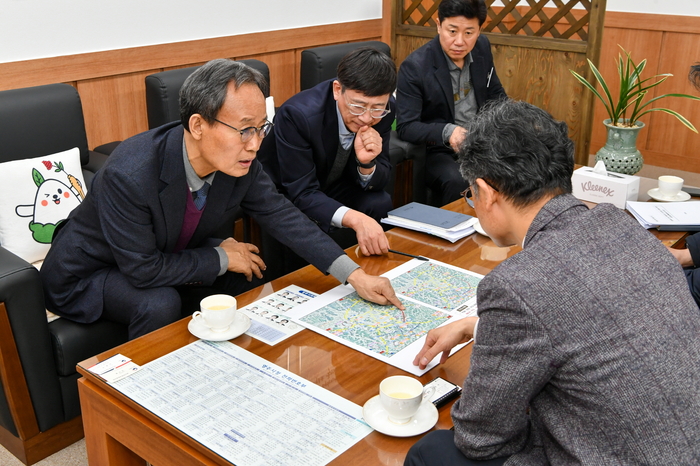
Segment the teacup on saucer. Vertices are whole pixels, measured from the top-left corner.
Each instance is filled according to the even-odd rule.
[[[683,191],[678,192],[675,196],[668,196],[664,194],[657,188],[653,188],[646,193],[653,199],[657,201],[666,202],[681,202],[689,200],[691,196],[687,192]]]
[[[422,403],[409,422],[402,424],[398,424],[389,420],[389,414],[384,407],[378,394],[366,402],[363,408],[363,418],[368,425],[379,432],[389,436],[400,437],[410,437],[422,434],[434,427],[438,420],[439,415],[436,407],[430,402]]]

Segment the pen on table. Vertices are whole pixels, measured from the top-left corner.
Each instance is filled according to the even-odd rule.
[[[390,249],[388,251],[391,253],[402,255],[418,259],[420,260],[429,261],[429,259],[422,256],[415,255]]]
[[[487,85],[486,87],[488,88],[490,84],[490,82],[494,69],[494,67],[493,66],[488,74]]]

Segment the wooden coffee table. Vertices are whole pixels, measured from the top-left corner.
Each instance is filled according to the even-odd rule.
[[[116,465],[120,466],[143,465],[146,460],[154,465],[230,465],[227,461],[145,409],[85,369],[117,353],[130,357],[136,364],[143,365],[196,340],[187,330],[188,319],[184,319],[80,363],[77,369],[83,377],[78,381],[89,462],[91,466]],[[245,335],[233,339],[233,343],[278,365],[359,405],[377,394],[380,381],[391,375],[407,374],[405,372],[308,330],[304,330],[272,347]],[[487,237],[475,234],[453,243],[425,234],[394,227],[387,233],[392,249],[431,258],[485,275],[503,260],[519,251],[519,247],[499,248]],[[421,437],[401,438],[390,437],[374,431],[330,464],[335,465],[401,465],[407,451]],[[320,294],[338,285],[337,281],[309,266],[237,297],[240,308],[292,283]],[[445,363],[434,368],[419,379],[424,384],[438,376],[461,385],[469,370],[471,345],[467,345]],[[408,257],[392,254],[379,257],[357,257],[355,248],[346,251],[367,273],[379,275],[407,261]],[[452,425],[449,404],[439,408],[439,419],[435,429],[449,429]],[[684,235],[678,232],[653,233],[671,245]],[[447,206],[452,210],[475,214],[462,199]]]

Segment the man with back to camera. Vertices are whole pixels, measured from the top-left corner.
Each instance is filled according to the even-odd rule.
[[[413,363],[423,368],[439,353],[444,363],[452,347],[474,336],[470,367],[461,397],[452,407],[453,430],[436,430],[423,438],[409,450],[404,465],[700,465],[700,313],[687,288],[681,268],[661,244],[626,213],[608,203],[589,208],[571,195],[574,148],[565,123],[556,121],[544,111],[524,102],[505,101],[486,107],[468,127],[469,135],[459,155],[461,171],[471,190],[464,195],[473,206],[484,229],[498,246],[522,245],[523,250],[501,263],[482,279],[477,289],[478,317],[469,317],[431,331]]]
[[[333,241],[277,191],[255,157],[261,141],[272,127],[267,120],[264,95],[267,84],[259,72],[239,62],[221,59],[208,62],[187,78],[180,92],[181,122],[174,122],[135,136],[121,143],[97,174],[83,203],[73,211],[57,233],[41,270],[47,308],[57,314],[78,322],[89,323],[101,318],[129,325],[130,340],[170,323],[196,310],[181,305],[192,297],[221,292],[236,295],[261,283],[265,267],[256,246],[228,238],[222,241],[209,236],[240,207],[276,238],[293,249],[324,272],[353,285],[360,295],[377,303],[401,305],[387,279],[365,274]]]
[[[280,191],[325,232],[344,227],[354,230],[362,253],[368,255],[388,253],[389,244],[379,221],[393,208],[391,198],[384,190],[391,174],[391,165],[389,155],[389,141],[394,105],[392,94],[396,86],[396,67],[390,57],[371,47],[362,47],[348,53],[338,64],[337,78],[323,82],[288,99],[275,114],[273,136],[266,139],[260,151],[261,161]]]
[[[459,198],[466,185],[460,174],[456,160],[456,151],[466,134],[464,126],[486,102],[507,97],[495,70],[489,40],[480,34],[480,29],[486,19],[487,9],[483,0],[443,0],[438,7],[437,36],[428,43],[413,52],[402,62],[398,76],[397,99],[397,129],[400,139],[417,144],[426,144],[427,155],[426,166],[426,184],[434,192],[438,205],[444,205]]]

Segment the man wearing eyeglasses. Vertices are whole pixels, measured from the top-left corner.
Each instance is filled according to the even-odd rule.
[[[290,98],[280,108],[275,117],[274,137],[266,139],[260,151],[261,161],[280,191],[325,232],[344,227],[354,230],[362,253],[366,255],[383,254],[388,251],[388,241],[379,222],[392,208],[391,196],[383,190],[392,174],[389,153],[389,136],[393,119],[394,100],[391,95],[396,85],[396,68],[391,58],[373,48],[363,47],[352,51],[342,59],[338,66],[337,78],[323,82]]]
[[[460,170],[471,190],[464,194],[491,240],[498,246],[522,245],[522,250],[493,269],[477,286],[478,317],[467,317],[430,331],[413,363],[423,368],[437,356],[445,363],[453,347],[474,337],[469,368],[460,399],[451,408],[454,430],[433,430],[417,442],[409,451],[404,466],[597,465],[700,465],[700,313],[686,285],[684,274],[672,255],[632,217],[609,203],[590,208],[571,195],[574,147],[567,125],[531,104],[507,100],[487,105],[467,127],[469,135],[459,154]]]
[[[391,303],[403,308],[387,279],[368,275],[343,253],[342,249],[276,190],[256,158],[262,139],[270,132],[271,124],[267,119],[264,95],[267,84],[260,73],[241,63],[221,59],[207,63],[192,74],[183,85],[180,94],[181,121],[168,124],[123,141],[96,176],[84,201],[59,227],[41,271],[47,308],[59,315],[78,322],[89,323],[101,318],[128,325],[129,338],[135,338],[192,313],[202,297],[219,292],[236,295],[262,283],[265,266],[256,246],[228,238],[223,240],[212,237],[217,228],[241,208],[271,234],[324,272],[352,285],[362,297],[381,304]]]

